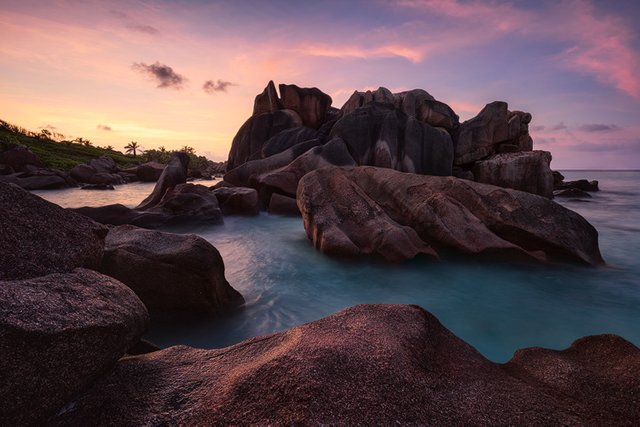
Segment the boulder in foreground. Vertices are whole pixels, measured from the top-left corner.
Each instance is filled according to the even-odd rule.
[[[564,351],[523,349],[506,365],[492,363],[449,331],[432,315],[417,306],[387,305],[366,305],[353,307],[317,321],[299,326],[282,333],[256,338],[220,350],[199,350],[181,346],[121,360],[117,367],[69,405],[70,409],[50,421],[54,425],[79,425],[99,422],[114,425],[312,424],[383,425],[401,424],[462,425],[634,424],[640,416],[640,349],[616,336],[598,336],[583,338]]]
[[[138,341],[145,330],[148,319],[146,308],[130,289],[114,279],[90,270],[77,269],[70,273],[57,273],[26,280],[0,281],[0,370],[2,377],[0,384],[0,425],[23,425],[40,424],[59,411],[73,395],[83,390],[114,365],[129,348]]]
[[[298,185],[297,200],[308,236],[317,248],[326,253],[346,256],[373,255],[393,261],[412,258],[421,253],[434,257],[451,253],[469,254],[509,260],[533,260],[551,262],[573,262],[594,265],[603,264],[598,245],[598,235],[594,227],[578,214],[546,198],[528,193],[451,177],[426,176],[373,167],[341,168],[331,167],[314,171],[304,176]]]
[[[38,276],[56,272],[67,272],[77,267],[97,268],[100,263],[107,228],[83,216],[60,207],[28,192],[15,185],[0,183],[0,279],[18,279]]]
[[[101,271],[119,280],[131,288],[151,311],[180,311],[218,313],[230,310],[243,304],[244,300],[240,294],[230,286],[225,277],[223,260],[216,248],[200,237],[193,235],[185,235],[146,230],[128,225],[111,228],[106,238]]]

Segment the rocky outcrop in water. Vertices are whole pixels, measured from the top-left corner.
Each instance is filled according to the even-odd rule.
[[[492,363],[450,332],[432,315],[417,306],[385,305],[364,305],[350,308],[323,319],[296,327],[282,333],[256,338],[220,350],[201,350],[180,346],[121,360],[117,366],[69,404],[67,409],[49,421],[53,425],[81,425],[99,422],[112,425],[189,424],[348,424],[384,425],[397,424],[473,425],[478,424],[534,425],[561,424],[633,425],[640,416],[636,398],[640,393],[640,349],[620,337],[609,335],[587,337],[577,341],[568,350],[558,351],[536,348],[520,350],[506,365]]]
[[[0,270],[0,279],[16,279],[33,277],[56,272],[68,272],[77,267],[96,268],[100,263],[104,242],[107,231],[105,227],[81,215],[71,212],[31,194],[15,185],[0,183]]]
[[[72,168],[69,173],[76,181],[89,184],[106,184],[115,185],[122,184],[126,182],[122,175],[119,174],[118,168],[114,160],[108,156],[102,156],[91,160],[85,164],[80,164]]]
[[[226,215],[230,214],[251,215],[256,215],[259,213],[260,209],[258,194],[256,190],[252,188],[240,187],[223,187],[211,190],[217,199],[222,211]]]
[[[342,155],[337,166],[349,164],[374,166],[427,175],[457,176],[552,197],[549,187],[551,172],[549,168],[550,154],[545,152],[526,153],[532,152],[532,140],[528,132],[531,114],[519,111],[509,111],[506,102],[491,102],[475,117],[461,124],[453,109],[420,88],[394,94],[383,86],[374,91],[354,92],[340,110],[331,107],[331,98],[316,88],[300,88],[294,85],[280,85],[280,97],[273,82],[269,82],[264,91],[255,98],[253,115],[238,132],[231,148],[225,181],[234,185],[254,187],[258,192],[264,209],[273,193],[293,197],[302,168],[292,163],[312,148],[317,155],[320,146],[328,144],[342,144],[350,160],[346,161]],[[325,161],[313,163],[306,161],[304,167],[313,169],[328,165]],[[277,184],[265,184],[265,176]]]
[[[168,163],[163,170],[151,194],[135,208],[142,211],[155,207],[165,195],[169,191],[173,190],[177,185],[186,183],[189,158],[186,153],[174,153]]]
[[[85,390],[95,380],[114,366],[119,358],[138,340],[146,328],[148,317],[145,307],[130,289],[113,279],[90,270],[78,269],[68,273],[57,273],[24,280],[0,281],[0,370],[2,377],[0,384],[0,425],[25,425],[42,424],[51,416],[59,412],[74,395]]]
[[[366,167],[348,169],[334,168],[319,169],[308,174],[299,182],[297,198],[307,234],[317,248],[326,253],[347,256],[371,255],[394,261],[411,258],[419,254],[435,257],[449,253],[458,253],[502,259],[556,262],[575,262],[594,265],[603,264],[599,249],[597,231],[581,216],[545,198],[528,193],[474,182],[452,177],[440,177],[401,173],[390,169]]]
[[[131,288],[151,311],[174,311],[206,313],[222,313],[243,304],[244,300],[240,294],[228,284],[224,274],[224,263],[217,249],[205,240],[195,235],[185,235],[146,230],[126,225],[111,228],[106,238],[104,253],[100,270],[106,274],[119,280]]]

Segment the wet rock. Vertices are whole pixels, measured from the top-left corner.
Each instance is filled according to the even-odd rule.
[[[522,350],[506,365],[494,364],[448,330],[431,314],[416,306],[400,305],[363,305],[349,308],[331,316],[272,335],[251,339],[225,349],[201,350],[180,346],[121,360],[116,368],[73,402],[72,407],[49,422],[53,425],[85,425],[96,421],[113,425],[270,424],[459,425],[539,425],[562,424],[633,425],[640,416],[640,409],[635,398],[640,392],[640,350],[617,336],[598,336],[581,339],[564,351],[533,349]]]
[[[102,156],[91,160],[88,164],[79,164],[72,168],[69,172],[72,178],[81,183],[96,184],[102,184],[117,185],[125,183],[125,181],[122,176],[117,173],[117,166],[114,160],[109,156]]]
[[[252,188],[240,187],[221,187],[212,191],[216,197],[224,215],[232,214],[249,215],[258,215],[260,208],[257,190]]]
[[[520,191],[448,177],[440,177],[401,173],[387,168],[359,167],[350,169],[326,168],[316,170],[304,176],[298,185],[297,198],[307,234],[317,248],[326,253],[340,255],[373,255],[390,260],[408,259],[425,252],[433,257],[453,252],[496,259],[557,262],[573,262],[594,265],[603,264],[598,245],[598,237],[596,229],[579,215],[546,198]]]
[[[544,151],[530,151],[524,152],[497,154],[476,163],[473,169],[474,178],[478,182],[524,191],[550,198],[553,198],[553,175],[549,166],[551,161],[551,153]]]
[[[67,272],[77,267],[96,268],[100,262],[107,228],[83,216],[62,208],[11,184],[0,183],[0,255],[0,279],[19,279],[33,277],[56,272]]]
[[[599,191],[599,182],[596,180],[589,181],[585,179],[579,179],[581,180],[570,181],[559,183],[554,187],[558,190],[574,188],[584,191],[594,192]]]
[[[180,311],[194,313],[220,313],[234,308],[244,303],[242,296],[230,286],[224,275],[224,263],[217,249],[205,240],[195,235],[186,235],[147,230],[128,225],[111,228],[106,238],[101,271],[119,280],[132,289],[151,311]]]
[[[296,199],[294,198],[275,193],[274,192],[271,196],[268,207],[268,213],[274,215],[300,216],[300,212],[297,206]]]
[[[569,198],[591,198],[592,196],[587,192],[577,188],[567,188],[562,190],[557,190],[553,192],[554,197]]]
[[[43,424],[50,416],[54,415],[76,394],[83,391],[116,364],[117,360],[138,340],[146,328],[148,317],[145,307],[130,289],[114,279],[90,270],[78,269],[68,273],[57,273],[29,279],[0,282],[0,370],[2,377],[0,384],[0,425],[22,425]]]

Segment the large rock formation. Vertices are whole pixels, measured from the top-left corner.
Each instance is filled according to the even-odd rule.
[[[543,196],[549,198],[553,198],[554,182],[552,172],[549,166],[551,161],[551,153],[544,151],[531,151],[527,152],[506,153],[494,155],[485,160],[478,161],[473,168],[475,181],[507,188],[511,188]]]
[[[97,268],[100,263],[107,228],[83,216],[62,208],[11,184],[0,183],[0,275],[0,279],[16,279],[33,277],[55,272],[67,272],[77,267]]]
[[[232,309],[244,303],[242,296],[229,285],[224,276],[224,263],[217,249],[205,240],[195,235],[183,235],[142,229],[132,226],[111,227],[106,239],[101,271],[119,280],[132,289],[150,310],[219,313]]]
[[[256,338],[220,350],[199,350],[181,346],[121,360],[117,367],[70,403],[67,410],[50,420],[51,425],[84,425],[99,422],[112,425],[270,424],[401,425],[542,425],[555,424],[634,425],[640,417],[640,349],[619,337],[607,335],[583,338],[564,351],[521,349],[507,365],[492,363],[449,331],[432,315],[416,306],[379,305],[353,307],[323,319],[296,327],[282,333]]]
[[[127,350],[139,340],[146,327],[148,316],[144,306],[131,290],[116,280],[90,270],[77,269],[69,273],[57,273],[31,279],[0,282],[0,370],[2,377],[0,384],[0,425],[40,425],[57,412],[76,394],[83,391],[102,374],[108,371]]]
[[[18,146],[0,153],[0,163],[5,165],[13,171],[16,172],[24,172],[28,171],[28,166],[42,167],[42,163],[39,159],[28,147]]]
[[[531,192],[551,197],[547,184],[549,169],[538,155],[525,156],[521,154],[532,151],[532,140],[528,132],[531,114],[519,111],[509,111],[506,103],[497,101],[486,105],[477,116],[461,124],[453,109],[420,88],[394,94],[383,86],[374,91],[354,92],[340,110],[332,108],[330,97],[315,88],[300,88],[294,85],[280,85],[280,98],[271,80],[264,91],[255,98],[253,115],[243,126],[235,137],[230,153],[226,181],[235,185],[252,187],[259,191],[263,207],[272,193],[291,195],[291,191],[282,191],[278,188],[265,191],[262,177],[286,166],[310,148],[309,144],[322,145],[337,138],[342,140],[355,164],[381,167],[426,175],[457,176],[474,179],[476,170],[480,181]],[[283,112],[292,112],[299,120],[288,120]],[[279,113],[282,117],[275,126],[274,117]],[[490,156],[501,154],[499,161]],[[304,151],[296,148],[305,147]]]
[[[477,183],[452,177],[439,177],[402,173],[389,169],[366,167],[348,169],[336,168],[319,169],[304,176],[298,187],[297,198],[307,234],[317,248],[326,253],[351,256],[372,254],[391,260],[411,258],[421,253],[433,256],[450,252],[490,256],[495,258],[557,262],[575,262],[595,265],[603,263],[598,246],[597,231],[581,216],[545,198],[524,192]]]

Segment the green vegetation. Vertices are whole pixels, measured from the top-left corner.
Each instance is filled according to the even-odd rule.
[[[5,151],[17,146],[25,146],[36,154],[45,167],[63,170],[68,170],[80,163],[85,163],[94,158],[105,155],[111,156],[119,166],[124,168],[140,164],[140,159],[126,155],[110,147],[102,148],[93,146],[90,141],[80,137],[73,141],[65,140],[63,135],[43,129],[39,134],[0,120],[0,152]]]
[[[195,154],[195,149],[189,146],[185,146],[180,150],[168,151],[162,146],[157,149],[150,149],[145,151],[142,157],[146,162],[150,161],[154,161],[165,164],[167,164],[173,153],[179,151],[187,153],[190,159],[189,168],[192,174],[196,171],[203,171],[213,164],[213,162],[203,156],[199,156]]]

